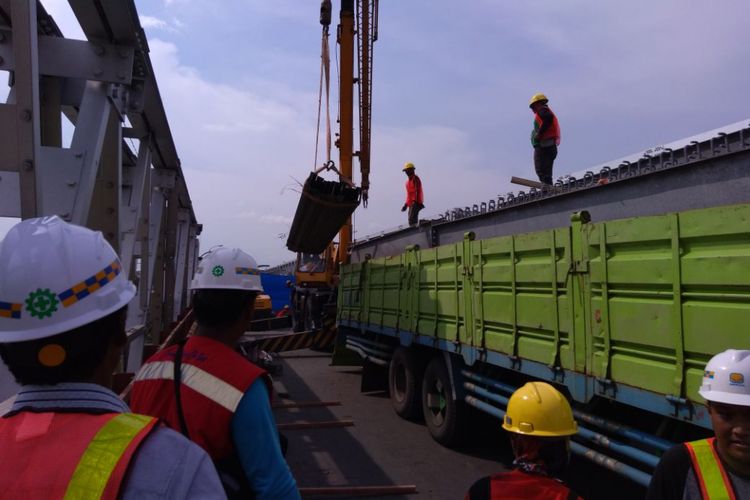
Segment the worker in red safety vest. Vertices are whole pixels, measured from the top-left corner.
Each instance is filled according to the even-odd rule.
[[[408,222],[409,226],[416,226],[418,223],[418,214],[424,207],[424,198],[421,179],[415,173],[415,168],[414,164],[409,162],[405,164],[402,170],[407,175],[406,188],[406,200],[402,208],[402,212],[408,210]]]
[[[750,350],[738,350],[730,349],[712,357],[705,368],[699,394],[707,401],[714,437],[677,445],[669,449],[662,457],[654,472],[646,499],[660,500],[681,499],[689,500],[738,499],[750,498]]]
[[[531,142],[534,149],[534,160],[535,170],[540,182],[546,185],[552,185],[552,177],[553,165],[557,155],[561,137],[560,125],[556,116],[549,107],[547,97],[540,92],[531,97],[529,105],[534,115],[533,129],[531,135]]]
[[[99,232],[70,224],[55,216],[27,219],[15,225],[0,243],[0,355],[21,387],[9,412],[0,419],[0,499],[130,499],[155,498],[226,499],[213,463],[202,449],[179,434],[159,424],[155,418],[131,413],[127,405],[108,389],[127,340],[125,332],[126,307],[135,294],[135,287],[129,282],[116,253]]]
[[[465,495],[465,500],[534,499],[545,500],[557,500],[576,499],[580,497],[557,478],[567,469],[570,454],[569,437],[577,433],[577,425],[574,420],[571,407],[565,397],[551,385],[543,382],[529,382],[514,392],[509,400],[502,426],[510,435],[510,440],[515,458],[512,471],[494,474],[476,481]]]
[[[270,407],[271,381],[267,373],[236,351],[237,344],[251,320],[256,296],[263,291],[257,262],[243,250],[220,247],[203,256],[191,283],[193,308],[197,325],[196,331],[184,344],[174,345],[157,353],[148,360],[136,375],[131,395],[131,406],[137,411],[163,419],[172,428],[180,431],[207,451],[217,466],[229,498],[283,499],[299,499],[296,483],[283,457],[275,421]]]

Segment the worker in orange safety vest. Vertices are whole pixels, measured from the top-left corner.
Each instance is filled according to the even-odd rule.
[[[540,182],[546,185],[552,185],[553,165],[557,155],[561,137],[560,125],[556,116],[549,107],[547,97],[540,92],[531,97],[529,106],[534,114],[534,119],[531,137],[531,142],[534,149],[534,160],[535,170]]]
[[[662,457],[654,472],[647,496],[649,500],[683,499],[687,500],[740,499],[750,498],[750,350],[736,350],[730,349],[712,357],[705,368],[699,394],[707,401],[714,437],[677,445],[669,449]]]
[[[408,162],[404,166],[402,170],[407,175],[406,188],[406,200],[402,208],[402,212],[408,210],[408,222],[409,226],[416,226],[418,223],[418,214],[424,207],[424,198],[421,179],[415,173],[415,167],[413,163]]]
[[[0,243],[0,356],[21,387],[9,412],[0,419],[0,499],[125,499],[158,498],[221,499],[226,497],[211,459],[202,449],[179,434],[160,425],[156,419],[131,413],[127,405],[108,389],[127,340],[125,332],[126,307],[135,294],[135,287],[129,282],[116,253],[100,233],[68,223],[55,216],[27,219],[13,226]]]
[[[566,398],[551,385],[543,382],[529,382],[514,392],[509,400],[502,426],[510,435],[511,444],[515,458],[512,471],[494,474],[476,481],[465,495],[465,500],[535,499],[542,500],[574,500],[580,497],[557,478],[567,469],[570,455],[569,438],[578,431],[571,407]]]

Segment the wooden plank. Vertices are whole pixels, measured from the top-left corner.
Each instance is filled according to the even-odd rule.
[[[341,406],[341,402],[337,401],[308,401],[304,402],[285,402],[272,404],[272,409],[300,408],[315,407],[322,407]]]
[[[527,179],[518,177],[512,176],[510,182],[514,184],[541,189],[545,186],[540,182]]]
[[[278,430],[300,430],[305,429],[328,428],[333,428],[354,426],[353,420],[347,419],[342,420],[325,421],[309,422],[283,423],[277,425]]]
[[[413,494],[417,493],[417,489],[416,485],[389,485],[387,486],[337,486],[315,487],[303,487],[299,488],[300,495],[304,498],[320,496],[328,497],[331,496],[343,496],[347,497],[360,496],[374,496],[397,495]]]

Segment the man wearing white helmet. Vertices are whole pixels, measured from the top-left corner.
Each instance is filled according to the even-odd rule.
[[[206,254],[201,260],[191,285],[194,292],[192,302],[197,325],[196,332],[183,344],[172,346],[157,353],[147,361],[136,376],[131,396],[131,406],[137,411],[163,419],[170,427],[179,430],[206,450],[216,464],[229,498],[284,499],[299,499],[296,483],[282,455],[275,421],[270,408],[271,381],[267,373],[236,352],[235,347],[251,321],[256,296],[263,291],[257,264],[252,257],[239,249],[219,248]]]
[[[737,350],[731,349],[715,355],[708,363],[704,371],[703,382],[699,393],[707,402],[715,437],[678,445],[667,451],[657,466],[648,491],[647,499],[677,499],[681,500],[734,499],[750,498],[750,350]]]
[[[67,223],[56,216],[25,220],[14,226],[0,243],[0,354],[21,387],[10,412],[0,420],[0,496],[7,498],[192,498],[226,498],[209,456],[202,449],[150,417],[135,414],[108,388],[126,341],[125,328],[126,308],[136,291],[121,270],[119,258],[100,233]]]

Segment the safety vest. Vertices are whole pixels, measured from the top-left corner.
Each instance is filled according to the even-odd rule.
[[[184,347],[181,363],[181,384],[180,388],[181,404],[190,439],[205,449],[214,461],[226,458],[235,452],[231,434],[231,420],[244,394],[253,382],[261,376],[265,381],[271,394],[271,383],[267,373],[222,343],[205,337],[191,336]],[[135,377],[129,404],[134,411],[161,418],[170,427],[181,433],[181,428],[175,396],[174,375],[174,362],[177,349],[176,345],[158,352],[147,361]]]
[[[22,412],[0,420],[0,450],[4,458],[0,470],[0,488],[3,498],[86,499],[116,500],[131,460],[138,447],[159,421],[153,418],[129,413],[111,413],[99,415],[78,413]]]
[[[544,141],[554,139],[556,145],[560,145],[561,136],[561,132],[559,123],[555,114],[547,106],[547,109],[552,116],[552,125],[542,134],[537,136],[536,141],[533,145],[535,146]],[[542,125],[543,121],[539,114],[535,112],[534,123],[534,131],[538,131]]]
[[[714,444],[715,438],[710,438],[702,440],[686,443],[685,444],[691,458],[694,472],[704,500],[725,499],[735,500],[736,497],[733,486],[717,454]]]
[[[548,477],[529,474],[519,470],[494,474],[490,478],[490,496],[488,500],[515,499],[565,500],[579,498],[575,493],[558,480]],[[472,497],[471,500],[483,500]]]
[[[415,203],[424,204],[422,185],[421,180],[416,174],[412,178],[408,178],[406,182],[406,205],[410,207]]]

